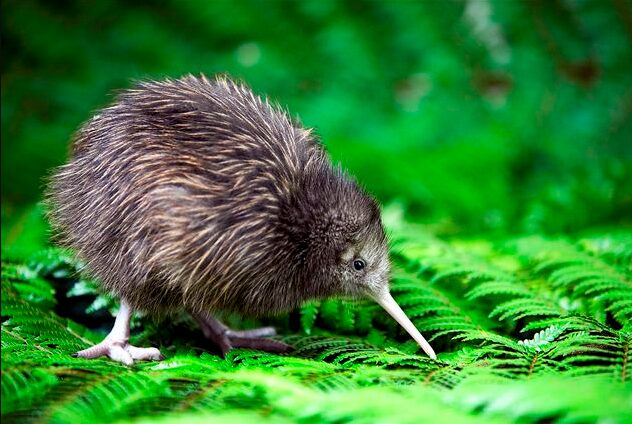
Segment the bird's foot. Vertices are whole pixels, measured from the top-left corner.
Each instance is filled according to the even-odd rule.
[[[160,360],[165,359],[158,349],[153,347],[147,348],[136,347],[130,344],[125,340],[115,340],[106,338],[98,344],[73,354],[74,357],[93,359],[106,356],[115,361],[129,366],[133,364],[135,360]]]
[[[212,317],[205,317],[195,316],[199,323],[206,338],[214,343],[220,350],[223,357],[233,348],[245,348],[264,351],[271,353],[283,353],[292,349],[291,346],[279,341],[265,338],[276,335],[276,330],[272,327],[265,327],[239,331],[230,329],[218,320]]]
[[[291,346],[285,343],[275,340],[264,338],[266,337],[275,336],[277,331],[272,327],[263,327],[254,329],[239,331],[231,330],[227,330],[225,335],[229,342],[231,348],[245,348],[264,351],[271,353],[284,353],[291,350]],[[222,352],[224,357],[230,348],[227,350]]]

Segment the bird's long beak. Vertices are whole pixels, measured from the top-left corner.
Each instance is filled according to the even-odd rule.
[[[373,296],[374,300],[388,312],[412,337],[429,357],[436,360],[436,355],[433,349],[406,315],[401,308],[396,302],[388,291],[385,290],[379,294]]]

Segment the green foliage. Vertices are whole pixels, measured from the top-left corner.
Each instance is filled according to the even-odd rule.
[[[632,340],[632,206],[631,9],[625,1],[580,0],[525,2],[500,0],[414,1],[173,0],[162,2],[5,0],[1,5],[2,69],[2,420],[9,422],[325,422],[562,422],[632,422],[630,347]],[[405,332],[373,302],[329,299],[311,302],[289,314],[259,323],[228,316],[238,326],[273,324],[296,350],[284,356],[236,349],[224,360],[212,354],[194,323],[182,315],[161,323],[135,316],[131,340],[138,345],[159,345],[167,360],[125,367],[107,360],[73,359],[69,354],[101,340],[110,328],[117,301],[98,291],[98,283],[80,277],[82,265],[68,252],[50,248],[49,229],[40,206],[42,181],[52,168],[64,162],[73,130],[111,100],[110,91],[130,86],[130,80],[199,73],[229,73],[281,103],[321,136],[329,152],[383,203],[392,205],[383,212],[393,254],[392,293],[440,356],[431,362]]]
[[[286,356],[237,349],[224,360],[206,351],[200,337],[187,338],[188,322],[167,322],[165,330],[146,322],[144,330],[133,335],[133,341],[143,345],[159,339],[167,360],[157,363],[140,363],[128,368],[105,359],[85,360],[70,357],[70,353],[86,347],[103,337],[75,320],[61,317],[78,297],[59,297],[63,282],[71,281],[70,293],[87,284],[76,272],[81,266],[67,252],[48,249],[20,262],[4,261],[2,267],[2,418],[14,422],[79,422],[161,418],[170,422],[212,419],[221,423],[252,419],[279,422],[339,422],[347,420],[413,422],[432,419],[441,422],[506,422],[510,420],[576,422],[598,421],[621,422],[632,419],[630,356],[632,333],[626,307],[617,306],[629,300],[630,274],[619,244],[598,242],[615,236],[603,233],[579,239],[507,238],[491,241],[476,239],[439,239],[423,227],[403,221],[396,206],[384,211],[392,242],[396,269],[391,291],[418,327],[432,339],[440,360],[430,361],[381,309],[372,303],[329,300],[309,303],[283,319],[298,332],[286,331],[282,339],[296,349]],[[605,280],[614,291],[602,289]]]
[[[561,231],[624,219],[632,207],[630,89],[632,85],[631,12],[625,0],[606,2],[597,0],[524,2],[501,0],[420,1],[250,0],[173,0],[161,2],[109,0],[52,2],[33,0],[5,0],[0,15],[3,46],[2,140],[2,213],[12,222],[20,219],[23,208],[38,200],[43,176],[64,161],[72,131],[112,98],[109,92],[130,86],[130,79],[176,77],[186,73],[229,73],[276,99],[310,126],[316,127],[335,160],[339,160],[384,203],[399,198],[419,217],[440,225],[443,232],[488,230]]]

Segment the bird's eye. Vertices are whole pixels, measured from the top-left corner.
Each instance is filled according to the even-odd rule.
[[[366,265],[364,261],[360,259],[355,259],[353,262],[353,266],[356,271],[362,271],[365,267]]]

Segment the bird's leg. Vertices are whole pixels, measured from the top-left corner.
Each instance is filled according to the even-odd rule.
[[[230,329],[221,322],[210,315],[192,314],[199,324],[206,338],[210,340],[219,347],[223,357],[233,348],[246,348],[264,351],[274,353],[281,353],[286,352],[292,348],[288,345],[279,341],[263,338],[276,335],[276,330],[272,327],[265,327],[248,330],[238,331]]]
[[[106,356],[115,361],[120,362],[126,365],[132,365],[135,360],[162,360],[163,358],[158,349],[154,348],[142,348],[133,346],[129,344],[131,310],[126,301],[122,300],[113,328],[103,341],[96,345],[73,354],[74,357],[79,357],[89,359],[93,359]]]

